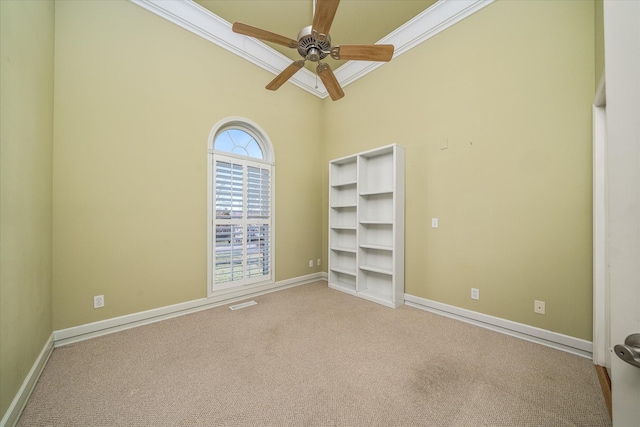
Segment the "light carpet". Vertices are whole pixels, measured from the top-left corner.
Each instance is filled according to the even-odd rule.
[[[488,426],[611,426],[592,361],[583,358],[410,307],[390,309],[328,288],[323,281],[253,298],[259,304],[235,311],[220,307],[88,340],[54,350],[17,426]]]

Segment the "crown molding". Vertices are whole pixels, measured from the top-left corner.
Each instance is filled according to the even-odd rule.
[[[276,75],[290,64],[291,60],[262,42],[253,38],[234,33],[231,24],[191,0],[129,0],[133,3],[231,52]],[[433,5],[382,39],[377,43],[393,44],[395,58],[490,4],[496,0],[440,0]],[[384,64],[383,62],[358,61],[348,61],[334,72],[338,81],[343,87],[359,79]],[[328,93],[321,81],[317,80],[315,74],[304,67],[291,78],[289,82],[321,98],[326,98]]]

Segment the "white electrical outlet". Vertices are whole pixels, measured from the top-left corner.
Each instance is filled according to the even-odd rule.
[[[432,218],[432,228],[438,228],[438,224],[439,224],[438,218]]]
[[[540,314],[545,314],[545,302],[543,301],[534,300],[534,312]]]
[[[479,289],[475,288],[471,288],[471,298],[475,300],[479,300]]]
[[[322,259],[318,258],[316,264],[318,266],[322,265],[321,264],[321,260]]]
[[[309,263],[308,264],[310,268],[313,267],[313,260],[309,260]]]
[[[104,307],[105,304],[104,295],[97,295],[99,296],[94,296],[94,309],[96,308],[100,308]]]

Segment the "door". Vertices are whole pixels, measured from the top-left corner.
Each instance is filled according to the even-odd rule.
[[[607,178],[609,255],[610,312],[611,325],[610,338],[612,345],[623,344],[628,335],[640,332],[640,21],[640,1],[604,1],[607,145]],[[611,357],[613,416],[613,426],[637,426],[640,419],[640,369],[622,361],[617,357]]]

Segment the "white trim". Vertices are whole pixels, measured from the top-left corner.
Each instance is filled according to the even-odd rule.
[[[230,289],[218,293],[213,297],[194,300],[104,320],[60,330],[54,332],[54,345],[57,347],[116,332],[180,316],[236,302],[292,287],[308,284],[322,279],[322,274],[315,273],[264,285],[246,286],[240,289]]]
[[[191,0],[176,1],[160,0],[129,0],[133,3],[247,60],[276,75],[291,63],[291,59],[273,49],[264,43],[253,38],[234,33],[231,29],[231,24]],[[394,58],[399,56],[453,25],[494,2],[494,0],[439,0],[439,1],[382,39],[377,43],[394,44]],[[335,71],[336,78],[343,87],[362,77],[384,64],[383,62],[356,61],[348,61]],[[289,82],[321,98],[326,98],[328,94],[322,82],[316,80],[315,74],[304,67],[291,78]]]
[[[17,422],[36,384],[53,350],[54,344],[54,334],[52,333],[47,340],[29,372],[25,378],[22,385],[18,391],[6,412],[0,422],[0,427],[10,426],[14,426]]]
[[[592,358],[592,342],[539,328],[480,313],[411,295],[405,293],[405,304],[409,306],[469,323],[504,334],[540,344],[559,350],[587,358]]]
[[[606,231],[607,218],[606,209],[606,123],[605,110],[606,100],[605,77],[603,73],[596,92],[592,108],[593,136],[593,360],[595,364],[610,368],[609,335],[607,284],[607,254]]]

